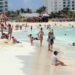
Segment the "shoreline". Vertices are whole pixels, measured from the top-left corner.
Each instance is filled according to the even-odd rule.
[[[21,29],[17,30],[16,29],[16,25],[21,26],[22,26],[22,30],[25,30],[25,26],[28,25],[28,27],[32,26],[37,27],[40,25],[43,27],[48,25],[53,26],[75,26],[75,22],[51,22],[53,21],[45,22],[12,22],[8,21],[7,24],[11,24],[13,27],[13,31],[19,31]]]
[[[64,27],[65,25],[74,25],[75,26],[75,22],[71,22],[71,21],[70,22],[67,22],[67,21],[66,22],[52,22],[52,21],[49,21],[49,22],[7,22],[7,24],[12,24],[14,25],[17,24],[18,25],[19,24],[19,25],[27,24],[31,26],[38,25],[41,24],[42,25],[43,24],[44,25],[44,24],[51,24],[51,25],[57,24],[57,25],[63,25]],[[33,24],[35,24],[33,25]],[[64,25],[64,24],[66,24]]]

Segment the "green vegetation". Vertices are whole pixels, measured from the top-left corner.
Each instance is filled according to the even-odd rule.
[[[64,9],[58,12],[54,13],[52,12],[50,15],[50,17],[55,18],[75,18],[75,12],[74,11],[70,11],[68,8],[64,8]]]
[[[39,13],[40,14],[46,11],[46,7],[43,6],[41,7],[35,11],[37,12],[35,13]]]
[[[15,20],[19,19],[20,21],[21,18],[20,13],[32,13],[32,10],[28,8],[26,9],[21,8],[21,9],[14,11],[10,11],[6,12],[7,18],[8,16],[10,20]]]
[[[75,12],[74,11],[70,11],[68,8],[64,8],[64,9],[58,12],[54,13],[53,12],[50,14],[50,18],[60,18],[58,19],[62,18],[66,18],[64,19],[68,18],[71,19],[75,19]],[[21,20],[20,12],[21,13],[30,13],[34,12],[30,9],[29,8],[25,9],[21,8],[21,9],[14,11],[8,11],[6,14],[8,18],[9,16],[9,19],[14,20],[19,20],[17,19]],[[46,7],[43,6],[39,8],[36,10],[36,13],[42,14],[43,13],[46,11]]]

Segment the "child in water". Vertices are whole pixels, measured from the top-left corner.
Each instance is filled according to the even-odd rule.
[[[30,34],[29,36],[30,38],[30,42],[32,46],[33,44],[34,37],[33,39],[32,34]]]
[[[33,45],[33,41],[36,40],[40,40],[36,37],[33,37],[31,33],[29,36],[30,37],[30,41],[31,45]]]
[[[11,40],[13,44],[17,43],[21,43],[18,41],[16,41],[18,40],[14,37],[12,37]]]

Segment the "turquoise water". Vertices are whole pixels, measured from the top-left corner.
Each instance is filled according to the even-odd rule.
[[[56,39],[57,40],[69,43],[72,42],[70,43],[75,42],[75,27],[72,28],[71,26],[55,26],[51,28],[55,29],[54,30],[54,34]],[[18,40],[23,41],[27,41],[28,37],[29,34],[32,33],[33,37],[38,37],[38,35],[37,35],[40,30],[41,29],[33,28],[32,32],[29,27],[28,29],[27,29],[23,31],[13,33],[13,37],[14,35]],[[46,40],[47,39],[48,31],[46,28],[43,29],[44,33],[44,39]]]

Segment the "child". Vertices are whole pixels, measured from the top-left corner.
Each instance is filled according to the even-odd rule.
[[[33,44],[34,37],[33,39],[32,34],[30,34],[29,36],[30,38],[30,42],[32,46]]]
[[[18,41],[16,41],[18,40],[14,37],[12,37],[11,40],[13,44],[17,43],[21,43]]]
[[[54,51],[53,56],[51,62],[51,64],[56,66],[61,65],[62,66],[66,66],[64,63],[57,58],[58,52],[56,51]]]

